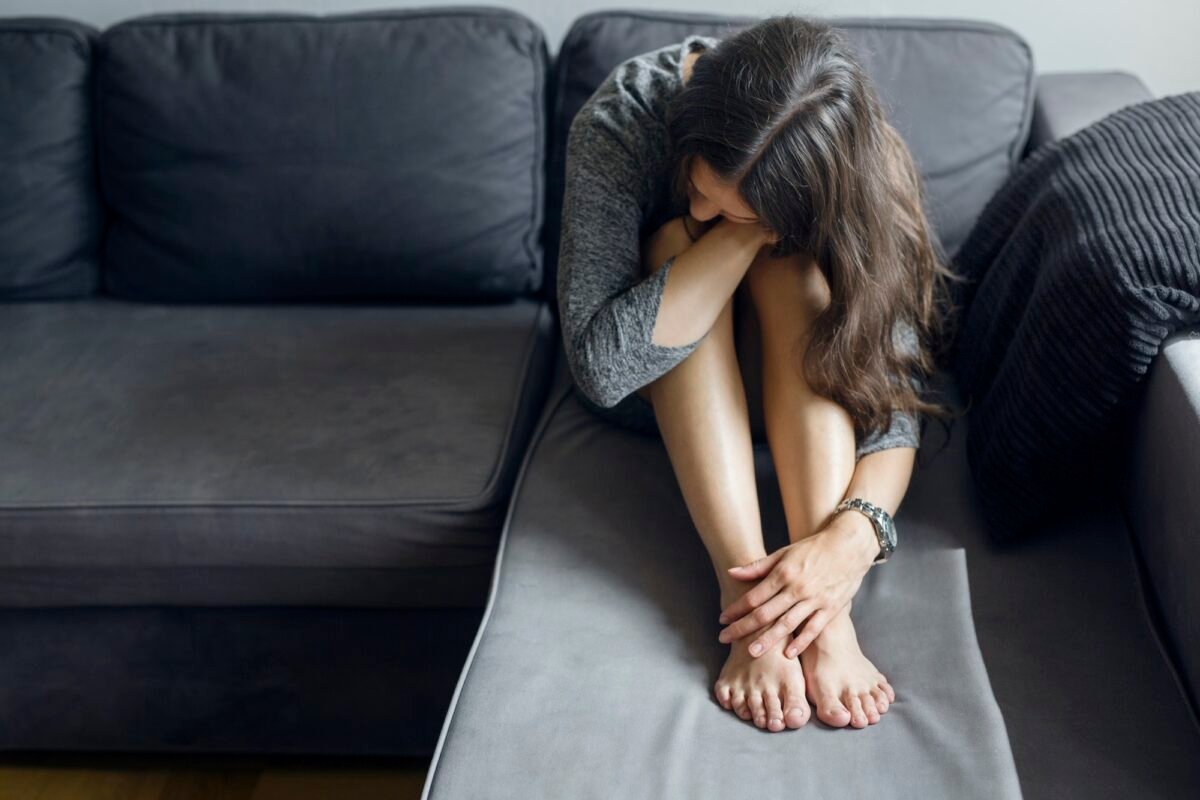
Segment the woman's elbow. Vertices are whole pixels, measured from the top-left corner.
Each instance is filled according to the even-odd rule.
[[[612,408],[624,397],[618,393],[617,388],[608,375],[600,368],[595,359],[588,358],[580,348],[573,348],[567,343],[567,360],[575,385],[583,396],[593,404],[602,408]]]
[[[614,407],[626,397],[611,383],[584,369],[584,374],[578,377],[576,382],[582,392],[588,400],[598,407],[608,409]]]

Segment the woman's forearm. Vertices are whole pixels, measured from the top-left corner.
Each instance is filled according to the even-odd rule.
[[[858,460],[844,497],[860,497],[883,508],[888,514],[894,516],[907,491],[911,479],[917,450],[912,447],[893,447],[865,454]],[[832,525],[847,531],[852,540],[861,543],[863,555],[868,564],[878,555],[879,546],[871,520],[857,511],[849,510],[837,514],[833,519]]]
[[[679,346],[695,341],[710,329],[736,289],[760,249],[766,242],[761,227],[752,224],[734,223],[722,219],[696,241],[676,256],[664,285],[652,338],[653,342],[661,346]]]

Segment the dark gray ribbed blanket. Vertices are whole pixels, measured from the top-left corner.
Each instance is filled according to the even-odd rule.
[[[1200,91],[1130,105],[1064,139],[1041,146],[1022,162],[985,208],[954,260],[958,272],[971,280],[956,295],[962,312],[951,367],[967,407],[967,457],[989,527],[998,540],[1030,534],[1051,518],[1071,511],[1055,504],[1056,496],[1079,498],[1113,489],[1129,456],[1128,436],[1146,375],[1166,336],[1200,320]]]

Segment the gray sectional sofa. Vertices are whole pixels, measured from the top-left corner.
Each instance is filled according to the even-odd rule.
[[[726,650],[716,639],[717,591],[660,441],[603,422],[581,404],[559,341],[554,275],[566,127],[577,108],[620,59],[702,32],[718,36],[752,19],[612,10],[579,18],[552,59],[539,27],[509,10],[469,7],[331,15],[194,13],[141,16],[100,31],[67,19],[1,20],[0,104],[0,594],[0,748],[18,750],[430,754],[426,798],[744,797],[1183,797],[1200,795],[1200,648],[1195,476],[1200,445],[1200,339],[1178,335],[1154,364],[1125,490],[1014,545],[997,546],[981,527],[964,455],[969,413],[949,433],[929,425],[912,485],[896,518],[903,550],[865,580],[853,610],[865,649],[897,687],[898,701],[881,723],[864,730],[759,731],[717,706],[710,689]],[[841,18],[926,177],[934,226],[952,253],[987,200],[1026,153],[1149,93],[1129,74],[1038,75],[1029,46],[1013,31],[981,21]],[[768,550],[782,543],[783,518],[766,441],[755,444]]]

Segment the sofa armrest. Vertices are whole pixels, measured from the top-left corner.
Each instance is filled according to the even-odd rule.
[[[1155,597],[1169,646],[1195,703],[1200,703],[1200,492],[1196,492],[1200,466],[1200,325],[1175,332],[1165,340],[1150,369],[1146,389],[1134,420],[1132,446],[1124,484],[1124,503],[1132,533],[1148,578],[1147,593]]]
[[[1025,150],[1027,154],[1044,143],[1061,139],[1125,106],[1151,99],[1153,95],[1143,82],[1131,73],[1115,71],[1111,72],[1069,72],[1037,74],[1033,114],[1029,139]]]

